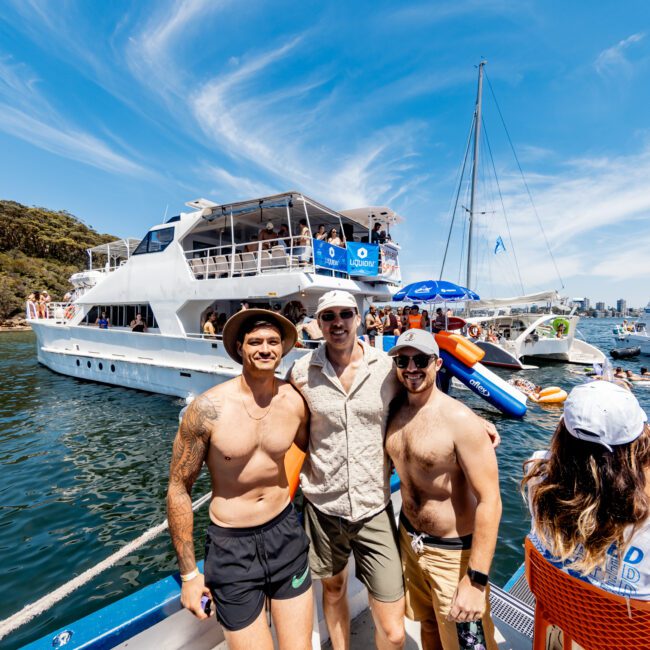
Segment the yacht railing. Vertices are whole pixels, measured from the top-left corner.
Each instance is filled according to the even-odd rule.
[[[40,306],[36,305],[36,317],[28,317],[27,320],[50,319],[61,321],[65,321],[73,319],[76,314],[79,307],[70,302],[49,302],[45,304],[44,311],[39,312]]]
[[[271,272],[314,272],[311,238],[306,246],[305,237],[295,236],[287,236],[264,240],[196,249],[184,252],[189,266],[196,279],[209,279],[259,275]]]
[[[194,278],[200,280],[262,275],[268,273],[314,272],[348,278],[358,276],[341,269],[333,270],[321,265],[317,264],[313,253],[312,238],[300,236],[287,236],[266,240],[258,240],[241,243],[199,248],[185,251],[186,260]],[[397,283],[401,281],[397,247],[381,244],[379,248],[379,256],[378,275],[367,278],[375,281],[380,280]]]

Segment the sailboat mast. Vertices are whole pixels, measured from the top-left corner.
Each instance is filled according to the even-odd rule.
[[[467,269],[465,286],[471,289],[472,279],[472,252],[473,240],[475,195],[478,169],[479,155],[480,131],[481,126],[483,67],[487,62],[482,60],[479,65],[477,98],[476,103],[474,121],[474,137],[473,160],[471,186],[471,194],[469,216],[468,248],[467,257]]]

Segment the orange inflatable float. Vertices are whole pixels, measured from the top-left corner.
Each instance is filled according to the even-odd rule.
[[[566,391],[559,387],[555,386],[551,386],[540,391],[538,395],[529,395],[529,398],[536,403],[542,403],[557,404],[562,403],[567,399],[568,395]]]
[[[293,444],[292,445],[285,455],[284,463],[290,492],[290,498],[293,500],[300,481],[300,473],[306,454],[297,445]]]
[[[473,366],[485,356],[485,351],[463,336],[446,331],[442,331],[435,334],[436,341],[441,350],[444,350],[469,367]]]

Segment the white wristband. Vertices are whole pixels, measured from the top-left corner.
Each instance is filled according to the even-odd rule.
[[[194,570],[189,573],[180,575],[180,578],[182,582],[187,582],[192,580],[199,575],[199,571],[197,566]]]

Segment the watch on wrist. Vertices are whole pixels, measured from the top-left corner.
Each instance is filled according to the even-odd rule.
[[[487,586],[489,579],[489,575],[472,569],[468,566],[467,570],[467,574],[469,577],[471,582],[477,585],[482,586]]]

